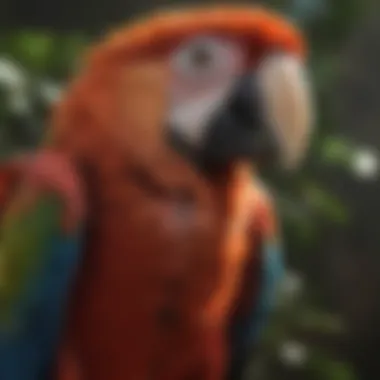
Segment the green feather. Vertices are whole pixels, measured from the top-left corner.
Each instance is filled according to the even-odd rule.
[[[62,213],[62,202],[56,197],[52,195],[46,195],[36,200],[27,210],[19,212],[14,216],[11,212],[3,218],[3,223],[0,227],[0,321],[8,321],[12,319],[12,313],[14,308],[25,293],[30,285],[32,279],[38,277],[39,272],[47,258],[48,251],[47,247],[50,241],[59,233],[61,229],[60,225]]]

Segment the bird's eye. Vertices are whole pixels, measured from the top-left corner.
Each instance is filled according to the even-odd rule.
[[[189,52],[189,64],[195,69],[200,69],[200,70],[209,68],[213,63],[213,57],[212,52],[208,47],[203,45],[198,45],[200,46],[196,46],[191,50]]]
[[[181,45],[174,53],[172,62],[174,71],[179,75],[193,78],[203,76],[208,77],[228,74],[229,71],[236,69],[236,64],[241,61],[241,51],[240,46],[231,41],[220,38],[212,37],[198,37]]]

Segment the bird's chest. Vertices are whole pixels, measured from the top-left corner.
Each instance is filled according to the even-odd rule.
[[[141,183],[135,180],[127,181],[114,188],[108,189],[102,204],[97,230],[94,234],[91,257],[93,261],[92,273],[102,278],[102,282],[113,289],[106,290],[115,294],[115,289],[125,298],[129,295],[133,298],[137,291],[146,295],[141,299],[160,302],[160,298],[171,297],[185,300],[189,305],[200,304],[217,281],[218,269],[222,264],[223,259],[220,248],[222,223],[221,208],[209,188],[195,180],[183,186],[177,184],[165,186],[145,178]],[[134,302],[140,302],[134,298]]]
[[[106,186],[94,207],[94,214],[90,229],[86,256],[77,289],[70,332],[77,340],[89,363],[96,363],[94,373],[105,372],[110,379],[109,371],[124,368],[126,373],[161,373],[161,378],[180,378],[185,371],[212,359],[211,348],[224,349],[220,340],[224,330],[216,327],[216,320],[229,306],[236,287],[235,278],[240,272],[234,268],[241,266],[241,260],[236,259],[236,243],[236,230],[242,228],[231,228],[224,193],[197,178],[189,176],[190,181],[161,181],[161,172],[158,178],[128,176],[121,182]],[[110,362],[101,362],[105,351]],[[127,351],[126,343],[134,345]],[[185,173],[177,172],[180,178]]]

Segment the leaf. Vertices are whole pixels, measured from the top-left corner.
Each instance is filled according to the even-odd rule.
[[[307,204],[314,209],[315,212],[321,216],[326,218],[336,223],[345,224],[349,222],[349,214],[347,209],[343,203],[334,195],[329,192],[316,182],[307,182],[304,186],[303,196]]]
[[[309,308],[303,310],[298,313],[298,321],[297,323],[300,328],[315,332],[320,331],[326,333],[342,334],[345,330],[344,325],[342,320],[336,315],[329,313],[322,312],[309,307]]]
[[[348,364],[341,362],[333,360],[322,355],[316,354],[312,358],[309,362],[309,369],[316,375],[318,379],[323,380],[357,380],[352,370]]]
[[[339,164],[346,165],[351,159],[352,155],[354,151],[354,147],[346,140],[342,138],[334,137],[327,137],[322,145],[321,150],[321,156],[322,160],[328,163]]]
[[[10,47],[12,55],[29,69],[33,71],[42,72],[46,69],[51,51],[54,45],[53,37],[50,33],[23,31],[15,34],[11,39],[12,44]]]

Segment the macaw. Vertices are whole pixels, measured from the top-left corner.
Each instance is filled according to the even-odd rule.
[[[258,8],[224,6],[159,13],[120,30],[94,47],[77,77],[53,112],[47,136],[37,152],[5,163],[0,174],[1,227],[0,236],[0,380],[116,380],[153,378],[159,380],[219,380],[240,378],[252,347],[257,344],[274,301],[283,268],[282,252],[273,204],[256,171],[263,164],[278,162],[287,168],[295,167],[305,152],[311,129],[311,93],[305,73],[305,44],[300,33],[277,14]]]

